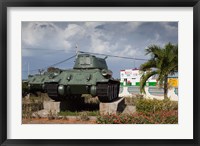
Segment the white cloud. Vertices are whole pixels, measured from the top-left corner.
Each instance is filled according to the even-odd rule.
[[[161,42],[159,40],[161,36],[159,35],[161,34],[156,33],[152,35],[154,37],[149,39],[144,43],[148,44],[149,45],[144,48],[148,48],[148,46],[153,44],[160,45],[161,45]]]
[[[65,30],[64,33],[65,39],[69,39],[70,37],[74,37],[74,36],[78,38],[83,37],[85,35],[86,31],[84,28],[79,25],[75,24],[69,24]]]
[[[110,47],[110,43],[106,41],[101,41],[103,40],[99,39],[99,37],[95,35],[97,34],[92,34],[94,35],[91,37],[91,47],[90,48],[91,52],[95,52],[94,51],[97,53],[105,53],[109,51],[109,50],[113,48]]]
[[[165,23],[164,24],[164,28],[165,26],[166,30],[170,31],[174,31],[178,29],[176,26],[170,25],[171,24],[167,22]]]
[[[157,42],[159,40],[160,36],[157,32],[155,35],[155,42]]]
[[[119,54],[117,55],[131,57],[135,57],[136,53],[137,53],[135,48],[134,47],[130,45],[127,45],[117,53]]]
[[[54,24],[53,23],[41,22],[30,22],[30,23],[22,28],[22,42],[23,56],[31,56],[35,54],[34,48],[35,49],[43,49],[56,50],[63,49],[67,51],[71,48],[71,44],[65,40],[63,30],[58,27]]]
[[[164,27],[168,35],[174,35],[176,31],[177,33],[178,31],[178,27],[171,25],[169,25],[171,24],[167,22],[163,24]]]
[[[135,31],[140,25],[144,23],[145,22],[128,22],[130,23],[126,23],[126,25],[122,27],[126,28],[127,31]]]
[[[147,40],[141,40],[142,45],[136,45],[140,42],[135,42],[132,35],[136,30],[140,29],[139,25],[140,26],[146,22],[124,22],[126,23],[120,22],[121,23],[115,22],[66,22],[64,27],[60,28],[55,23],[45,22],[25,22],[28,24],[22,27],[22,38],[23,56],[35,55],[34,52],[27,48],[41,48],[53,50],[58,50],[62,49],[66,52],[71,51],[69,50],[74,50],[76,43],[80,46],[81,50],[83,51],[117,55],[126,56],[136,56],[144,52],[144,48],[150,44],[159,44],[162,42],[160,41],[163,37],[160,33],[156,32],[152,34],[152,38],[148,38]],[[163,27],[170,33],[177,32],[177,27],[173,26],[168,23],[162,23]],[[134,48],[133,44],[142,49]],[[148,34],[141,34],[145,37]]]
[[[88,51],[100,53],[110,53],[114,54],[118,53],[119,47],[124,47],[119,44],[127,39],[124,38],[119,38],[118,40],[114,41],[113,40],[114,37],[118,36],[119,31],[121,31],[124,27],[123,31],[132,31],[142,24],[141,22],[137,22],[133,23],[134,22],[125,23],[125,26],[118,25],[117,27],[114,25],[118,23],[112,23],[113,27],[110,28],[112,33],[110,33],[102,28],[103,29],[99,29],[96,27],[101,26],[105,26],[103,25],[108,24],[110,23],[100,22],[96,22],[74,23],[68,23],[67,27],[63,30],[53,23],[45,22],[27,22],[28,24],[22,28],[22,40],[23,56],[27,56],[34,55],[34,51],[30,51],[35,48],[40,49],[38,48],[54,50],[64,49],[67,53],[67,51],[72,50],[72,46],[75,45],[74,43],[84,39],[84,38],[88,38],[87,42],[84,43],[88,46],[84,47],[88,49],[83,51]],[[124,51],[133,53],[133,50],[127,47],[126,46]]]
[[[90,21],[84,23],[84,25],[88,28],[94,28],[100,25],[102,25],[106,23],[104,22],[97,22],[99,21],[89,22]]]

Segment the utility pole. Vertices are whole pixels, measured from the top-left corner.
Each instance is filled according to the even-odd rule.
[[[29,61],[28,63],[28,77],[29,75]]]
[[[134,61],[134,70],[136,67],[135,62],[135,58]]]
[[[79,50],[77,43],[75,47],[76,49],[76,59],[78,57],[79,51]]]

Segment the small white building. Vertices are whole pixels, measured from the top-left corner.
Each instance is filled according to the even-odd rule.
[[[136,68],[134,69],[129,69],[121,70],[120,73],[120,82],[121,86],[140,86],[140,79],[144,72],[142,72],[138,69]],[[157,83],[156,78],[157,77],[153,76],[149,78],[146,83],[149,86],[156,86]]]

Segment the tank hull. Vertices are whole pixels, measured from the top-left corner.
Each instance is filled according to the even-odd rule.
[[[46,92],[48,93],[49,97],[57,101],[66,99],[70,97],[74,97],[80,96],[83,94],[90,94],[94,97],[98,96],[101,102],[108,102],[118,97],[119,89],[119,81],[118,81],[111,79],[107,79],[101,74],[101,70],[97,69],[92,69],[90,70],[68,70],[64,71],[59,75],[53,79],[49,80],[49,81],[44,83]]]

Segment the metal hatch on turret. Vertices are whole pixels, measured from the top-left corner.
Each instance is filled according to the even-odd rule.
[[[88,54],[79,54],[77,57],[76,62],[75,60],[75,64],[73,68],[76,69],[93,69],[95,68],[98,69],[96,68],[101,69],[108,69],[106,62],[104,58],[99,58],[95,56]]]

